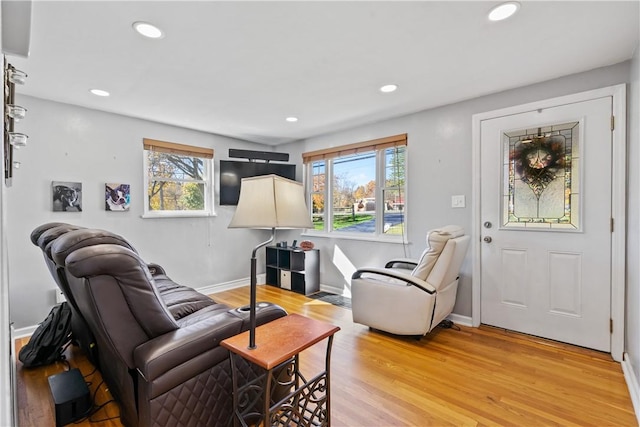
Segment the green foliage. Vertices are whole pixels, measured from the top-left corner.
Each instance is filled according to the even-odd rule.
[[[338,215],[334,215],[333,226],[333,230],[338,230],[346,227],[365,222],[370,221],[375,217],[370,214],[360,214],[350,215],[340,214]],[[324,228],[324,216],[314,216],[313,220],[314,230],[318,230],[322,231]]]
[[[334,215],[333,227],[335,230],[339,229],[353,225],[369,221],[375,218],[370,214],[358,214],[356,215]]]
[[[204,184],[197,182],[187,182],[190,180],[203,181],[204,163],[202,158],[152,151],[147,151],[148,163],[149,185],[148,190],[149,210],[203,210],[205,205]]]
[[[386,172],[385,187],[404,187],[406,176],[405,177],[406,157],[406,147],[398,147],[393,149],[388,149],[386,152],[386,166],[387,170]]]
[[[199,185],[196,183],[185,183],[182,187],[182,194],[180,198],[180,202],[184,210],[204,210],[205,201],[203,191],[203,186]]]

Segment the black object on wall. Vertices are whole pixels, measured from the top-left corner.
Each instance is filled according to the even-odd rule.
[[[220,205],[237,205],[240,192],[241,178],[273,174],[281,176],[295,181],[296,168],[296,164],[284,164],[260,162],[234,161],[220,160]]]
[[[251,160],[279,161],[285,162],[289,160],[289,154],[287,153],[270,152],[249,150],[233,149],[229,149],[229,158],[245,158]]]

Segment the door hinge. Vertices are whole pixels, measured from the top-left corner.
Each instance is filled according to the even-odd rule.
[[[612,217],[610,220],[610,232],[613,233],[614,231],[614,220]]]
[[[614,319],[610,318],[610,332],[612,335],[613,331],[613,320]]]
[[[613,131],[615,127],[615,117],[613,116],[611,116],[611,131]]]

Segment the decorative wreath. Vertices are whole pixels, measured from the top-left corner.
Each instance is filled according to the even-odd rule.
[[[511,154],[510,159],[514,164],[516,174],[527,184],[538,198],[546,188],[557,176],[558,170],[567,167],[570,160],[567,158],[565,146],[565,137],[558,135],[550,137],[536,137],[530,141],[524,141],[516,144]]]

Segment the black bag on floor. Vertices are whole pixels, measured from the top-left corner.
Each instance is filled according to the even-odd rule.
[[[46,318],[37,328],[34,332],[29,341],[20,351],[18,357],[25,367],[32,367],[50,364],[64,359],[63,352],[71,340],[71,311],[67,301],[54,306],[49,313]]]

